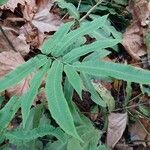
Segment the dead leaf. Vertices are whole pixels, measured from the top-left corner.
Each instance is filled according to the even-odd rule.
[[[0,77],[2,77],[8,73],[13,70],[18,66],[21,64],[23,64],[25,62],[23,58],[20,54],[21,53],[17,53],[12,51],[7,51],[9,52],[4,52],[0,53]],[[27,78],[22,81],[16,86],[9,89],[7,91],[8,96],[12,97],[10,96],[14,95],[18,95],[18,96],[23,94],[29,87],[29,77]]]
[[[62,23],[60,20],[60,18],[56,15],[53,14],[49,12],[51,7],[52,7],[52,4],[48,4],[44,9],[36,13],[33,18],[31,22],[32,22],[33,25],[38,28],[38,29],[41,33],[53,31],[56,31]]]
[[[0,7],[2,9],[10,9],[11,11],[15,11],[14,10],[17,6],[18,4],[25,5],[26,2],[29,6],[30,5],[35,6],[35,0],[8,0],[8,2],[4,5]]]
[[[143,37],[143,35],[141,35],[139,26],[136,24],[131,24],[126,30],[126,31],[123,36],[123,45],[132,58],[137,59],[135,60],[139,60],[141,59],[140,57],[146,54],[146,48],[144,44]]]
[[[7,8],[13,11],[20,3],[20,7],[17,8],[21,11],[22,15],[23,13],[23,18],[14,17],[14,15],[12,19],[11,17],[5,19],[4,21],[5,22],[6,22],[5,20],[8,20],[12,22],[21,21],[21,19],[24,23],[24,24],[20,29],[20,34],[18,35],[22,34],[21,37],[25,37],[26,38],[26,42],[32,47],[37,48],[43,43],[43,41],[46,37],[45,32],[47,32],[56,31],[62,23],[62,22],[59,16],[50,12],[50,10],[53,5],[53,0],[31,0],[20,0],[22,1],[9,0],[6,5],[5,5],[1,7],[3,10]]]
[[[108,118],[108,123],[107,138],[107,144],[110,149],[113,149],[118,141],[119,141],[123,134],[124,130],[125,130],[128,118],[127,113],[121,114],[123,113],[111,113]]]
[[[20,36],[18,31],[11,28],[5,27],[2,26],[3,30],[4,33],[3,34],[0,30],[0,52],[6,51],[15,50],[21,53],[22,56],[24,56],[28,54],[30,50],[30,44],[29,46],[26,42],[26,39],[23,34],[20,34]],[[7,37],[7,38],[3,35],[5,34]],[[8,37],[8,41],[7,39]]]
[[[131,148],[128,144],[123,144],[125,143],[121,144],[123,143],[117,143],[115,147],[115,150],[134,150],[132,146]]]
[[[140,122],[137,120],[132,126],[131,125],[129,129],[131,136],[131,141],[140,141],[135,143],[139,145],[140,144],[141,144],[145,146],[146,148],[146,143],[143,141],[150,141],[150,136],[146,133],[149,132],[150,131],[149,128],[150,130],[150,125],[149,121],[144,118],[140,118]],[[147,131],[147,132],[144,130],[144,127]],[[147,144],[150,145],[150,142]]]
[[[50,14],[50,10],[53,5],[53,1],[51,0],[46,0],[48,1],[40,0],[42,1],[36,5],[31,5],[27,3],[22,7],[23,18],[35,26],[39,31],[39,32],[43,33],[45,32],[56,31],[62,22],[58,16],[51,13]],[[35,0],[35,3],[37,4],[37,0]]]
[[[134,1],[130,1],[132,2],[132,6],[130,2],[129,8],[130,6],[130,11],[132,14],[133,19],[130,25],[126,30],[123,36],[123,45],[125,48],[125,49],[131,56],[133,58],[136,60],[141,60],[141,56],[145,55],[147,53],[147,49],[145,43],[144,44],[144,39],[148,30],[149,30],[148,28],[150,13],[150,2],[147,2],[147,0],[139,0],[135,2]]]

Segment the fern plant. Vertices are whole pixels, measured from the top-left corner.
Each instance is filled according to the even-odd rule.
[[[43,80],[46,77],[45,91],[48,103],[48,107],[51,114],[54,119],[58,124],[65,132],[73,137],[82,141],[82,139],[76,129],[74,122],[76,118],[72,116],[72,111],[69,107],[69,102],[67,102],[68,95],[67,88],[63,89],[64,81],[68,81],[67,85],[73,87],[80,97],[82,98],[82,90],[86,90],[90,92],[92,100],[97,104],[102,107],[107,107],[106,103],[96,91],[93,86],[91,82],[91,77],[109,77],[124,80],[131,82],[135,82],[143,84],[150,84],[150,72],[145,70],[133,67],[128,65],[118,64],[111,62],[106,62],[102,60],[98,60],[99,56],[97,56],[97,53],[100,53],[102,58],[111,53],[104,48],[112,47],[121,42],[121,38],[105,38],[95,41],[90,44],[86,44],[85,35],[91,35],[91,33],[96,31],[99,29],[104,27],[108,16],[104,16],[94,19],[93,21],[82,24],[79,28],[72,30],[73,22],[66,23],[60,27],[58,31],[42,45],[41,49],[41,53],[18,67],[13,71],[7,74],[7,75],[0,79],[0,92],[1,92],[17,84],[31,73],[34,72],[34,76],[30,82],[30,87],[26,93],[22,95],[19,99],[12,98],[10,102],[16,102],[15,107],[13,108],[11,116],[8,116],[8,120],[7,123],[1,121],[1,126],[5,127],[12,118],[17,110],[21,107],[23,123],[24,129],[29,115],[31,106],[37,94],[41,84]],[[2,114],[4,110],[1,110],[0,113]]]

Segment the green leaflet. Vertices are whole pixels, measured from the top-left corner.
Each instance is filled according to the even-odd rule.
[[[103,107],[107,107],[106,106],[105,100],[104,102],[102,99],[96,91],[92,84],[90,79],[88,75],[83,73],[81,73],[81,76],[84,84],[86,88],[91,94],[91,99],[97,104]]]
[[[56,32],[55,33],[53,36],[44,42],[41,48],[42,53],[49,54],[52,52],[53,53],[54,53],[57,47],[57,46],[61,46],[62,43],[60,42],[63,38],[69,31],[71,27],[74,23],[73,21],[71,22],[66,23],[62,25],[61,25],[58,31]],[[64,42],[63,40],[62,42]]]
[[[109,111],[110,112],[114,110],[115,106],[115,101],[110,92],[111,91],[109,91],[100,83],[96,83],[92,82],[93,85],[96,90],[100,95],[102,98],[107,104]]]
[[[35,75],[31,81],[29,90],[21,97],[21,104],[22,114],[23,122],[23,126],[24,128],[29,115],[31,106],[33,102],[36,97],[37,93],[38,95],[38,90],[42,82],[42,80],[44,76],[48,70],[50,66],[50,63],[52,62],[49,62],[43,66],[43,68],[38,71]]]
[[[87,62],[79,63],[74,63],[74,67],[79,71],[92,75],[96,76],[100,76],[102,75],[111,77],[126,81],[139,83],[144,84],[150,84],[150,71],[144,70],[140,68],[133,67],[129,65],[118,64],[116,63],[100,61],[85,61]]]
[[[124,105],[127,106],[131,98],[132,94],[132,87],[130,82],[127,82],[126,89],[126,93]]]
[[[114,26],[112,26],[110,21],[108,19],[105,23],[105,24],[102,28],[102,29],[96,31],[90,34],[94,36],[92,37],[94,37],[98,40],[101,40],[101,38],[106,38],[107,36],[107,38],[112,36],[117,39],[120,38],[121,39],[122,38],[122,34],[115,29]],[[90,19],[91,17],[94,21],[94,19],[99,17],[99,15],[90,15]]]
[[[81,27],[68,33],[68,34],[63,37],[65,38],[62,38],[61,44],[58,45],[56,50],[54,54],[55,56],[59,56],[62,55],[65,50],[71,45],[80,37],[85,35],[91,32],[91,30],[95,30],[103,26],[105,23],[107,19],[107,15],[105,16],[103,16],[98,18],[93,21],[89,22],[91,23],[86,23],[82,25],[81,26]]]
[[[101,132],[94,127],[90,121],[91,125],[87,125],[85,122],[85,124],[78,127],[77,130],[79,134],[82,138],[84,141],[84,143],[81,143],[81,147],[82,146],[84,150],[94,150],[97,146],[97,145],[99,142],[99,140],[101,136]]]
[[[150,116],[150,111],[149,106],[140,105],[139,107],[140,113],[141,111],[143,115],[144,114],[147,118],[148,117]]]
[[[69,65],[65,65],[64,68],[64,70],[67,76],[70,83],[76,91],[82,100],[82,94],[83,84],[81,79],[79,75],[73,67]]]
[[[36,58],[31,59],[23,64],[19,66],[14,70],[9,73],[2,78],[0,80],[0,92],[5,90],[12,86],[16,85],[19,82],[28,75],[32,72],[44,65],[47,61],[47,57],[46,57],[42,55],[39,55],[35,57]]]
[[[84,37],[79,37],[78,40],[77,38],[75,42],[74,40],[74,43],[67,48],[63,53],[62,56],[63,56],[69,52],[73,49],[77,48],[78,47],[79,47],[85,43],[86,43],[86,38]]]
[[[8,0],[0,0],[0,5],[5,5],[3,4],[7,3]]]
[[[126,0],[115,0],[113,1],[117,4],[123,5],[127,5],[128,3],[128,1]]]
[[[107,48],[115,45],[119,43],[120,42],[122,41],[119,39],[102,39],[102,40],[94,42],[94,43],[87,45],[82,46],[74,49],[68,53],[63,57],[64,61],[69,62],[69,63],[84,55],[94,51],[103,50],[105,48]]]
[[[1,132],[5,129],[6,129],[8,125],[13,118],[15,114],[18,110],[20,106],[20,99],[19,101],[17,97],[12,97],[7,103],[0,111],[0,132]]]
[[[75,19],[79,19],[80,16],[78,11],[75,6],[71,3],[68,3],[63,0],[56,0],[59,6],[60,7],[64,9],[67,9],[69,14],[75,18]]]
[[[64,94],[69,106],[71,113],[72,114],[75,125],[77,125],[77,126],[83,123],[83,122],[79,114],[76,106],[72,100],[73,92],[73,88],[69,82],[67,76],[64,83]]]
[[[60,61],[56,60],[55,60],[52,65],[51,69],[50,70],[48,73],[46,84],[46,93],[48,101],[48,106],[52,116],[63,130],[70,135],[81,140],[77,133],[75,126],[73,122],[73,119],[70,111],[66,100],[64,96],[61,83],[62,81],[63,65]]]
[[[40,124],[40,120],[43,119],[42,116],[43,110],[44,112],[44,106],[42,102],[41,104],[40,104],[35,107],[33,107],[30,111],[28,118],[25,125],[24,130],[30,130],[34,128],[37,128]],[[46,123],[42,120],[43,122],[41,123]]]
[[[92,61],[99,60],[109,55],[111,52],[104,49],[105,50],[100,51],[96,51],[86,57],[85,57],[83,61],[87,61],[92,60]]]
[[[8,132],[5,134],[6,138],[10,140],[10,142],[15,144],[19,143],[17,144],[21,143],[20,144],[25,142],[29,142],[30,141],[39,138],[37,137],[42,137],[46,135],[51,135],[55,129],[53,126],[49,125],[44,124],[46,125],[35,128],[31,130],[26,131],[24,130],[16,130]]]
[[[65,144],[58,140],[56,141],[52,142],[54,143],[50,142],[49,142],[46,146],[44,150],[67,150],[66,142]]]
[[[67,150],[85,150],[81,147],[80,143],[81,142],[76,139],[73,138],[69,140],[67,146]]]

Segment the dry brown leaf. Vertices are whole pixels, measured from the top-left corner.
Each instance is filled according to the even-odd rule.
[[[139,22],[141,26],[146,26],[148,23],[150,15],[150,2],[149,2],[146,0],[136,0],[133,5],[133,9],[131,5],[131,7],[133,15],[133,20]]]
[[[150,132],[150,125],[149,121],[143,118],[140,118],[141,123],[138,121],[136,121],[132,126],[131,125],[129,129],[131,136],[131,141],[138,141],[138,140],[140,141],[135,143],[137,144],[141,144],[145,146],[146,148],[146,143],[143,141],[150,141],[150,136],[146,133],[149,132]],[[147,132],[143,129],[145,128],[147,131]],[[150,145],[150,143],[147,144]]]
[[[21,53],[17,53],[12,51],[7,51],[9,52],[4,52],[0,53],[0,77],[2,77],[8,73],[16,68],[16,67],[25,62],[23,58],[20,54]],[[18,84],[18,85],[7,90],[7,92],[8,96],[17,95],[22,95],[29,87],[29,78],[27,78],[25,79]]]
[[[125,34],[124,32],[123,41],[123,45],[127,51],[131,56],[132,57],[137,60],[138,60],[142,59],[140,57],[146,54],[146,48],[144,44],[143,37],[140,33],[140,29],[137,24],[131,24],[126,30]]]
[[[5,24],[7,21],[12,23],[14,20],[15,24],[18,20],[19,23],[21,21],[25,23],[20,29],[20,31],[18,35],[22,34],[21,37],[21,39],[25,37],[27,43],[30,44],[31,47],[38,48],[43,42],[43,41],[46,37],[45,32],[56,31],[62,23],[61,19],[58,16],[58,15],[51,13],[50,10],[53,5],[53,0],[31,0],[20,0],[22,1],[9,0],[7,4],[1,7],[3,9],[7,8],[13,11],[17,5],[18,4],[22,4],[18,8],[21,12],[23,14],[23,18],[20,18],[16,17],[12,14],[10,15],[13,15],[13,18],[9,16],[9,17],[4,20]]]
[[[134,150],[132,146],[131,148],[128,144],[121,143],[117,143],[115,147],[115,150]]]
[[[148,31],[148,26],[150,14],[150,2],[147,2],[147,0],[139,0],[137,1],[130,1],[133,2],[129,4],[130,10],[131,14],[132,12],[133,19],[130,26],[127,28],[125,33],[124,34],[123,41],[123,45],[125,48],[125,49],[131,56],[133,58],[136,60],[140,60],[142,58],[139,58],[147,53],[147,49],[145,44],[144,41],[145,36],[147,31]]]
[[[35,6],[35,0],[8,0],[8,2],[4,5],[0,7],[2,9],[10,9],[11,11],[15,11],[14,10],[17,6],[18,4],[25,5],[25,3],[29,4],[30,5]]]
[[[24,56],[28,54],[30,50],[30,46],[26,43],[26,39],[23,34],[18,35],[18,31],[11,28],[3,27],[2,27],[4,32],[8,39],[9,39],[10,43],[8,41],[2,32],[0,30],[0,52],[13,50],[15,49],[17,51],[20,53],[21,53],[22,56]],[[11,46],[12,45],[13,45],[13,47]],[[14,47],[14,49],[12,48]],[[11,43],[11,45],[10,44]]]
[[[113,149],[118,141],[119,141],[123,134],[124,130],[125,130],[128,118],[127,113],[121,114],[123,113],[111,113],[108,118],[108,123],[107,138],[107,144],[110,149]]]
[[[43,33],[45,32],[56,31],[62,22],[61,22],[59,17],[58,19],[58,16],[51,13],[50,12],[51,7],[53,6],[53,2],[52,1],[48,1],[46,2],[48,3],[44,2],[39,5],[38,6],[36,10],[35,9],[33,6],[26,4],[23,10],[23,15],[24,19],[25,19],[31,22],[39,31],[39,32]]]
[[[62,23],[60,20],[60,18],[57,18],[59,17],[49,12],[52,5],[50,3],[49,5],[45,5],[47,6],[42,10],[36,13],[33,18],[32,23],[34,26],[38,28],[38,29],[41,33],[53,31],[56,31]]]

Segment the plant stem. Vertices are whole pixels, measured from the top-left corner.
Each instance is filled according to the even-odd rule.
[[[100,0],[96,3],[98,4],[96,4],[87,12],[85,16],[84,16],[78,21],[81,22],[85,19],[85,18],[89,16],[92,11],[100,4],[101,4],[103,0]]]
[[[82,0],[79,0],[78,7],[77,8],[77,12],[79,10],[81,3]]]

